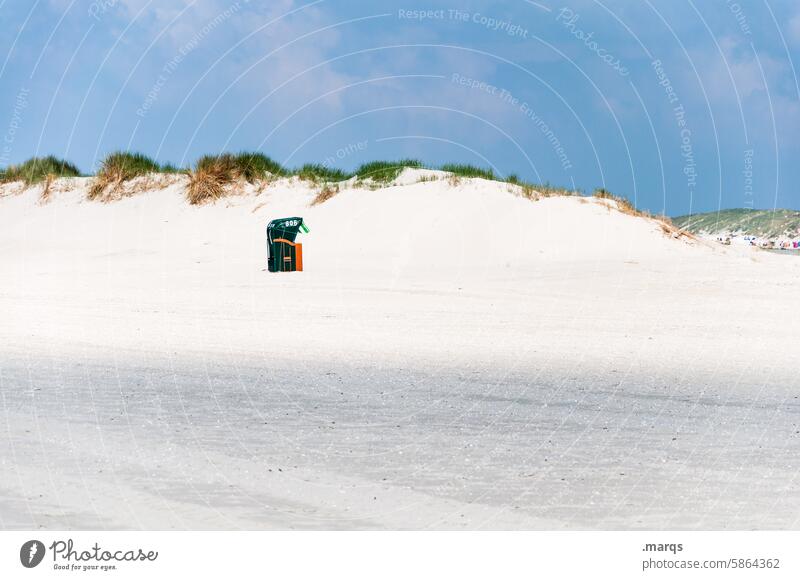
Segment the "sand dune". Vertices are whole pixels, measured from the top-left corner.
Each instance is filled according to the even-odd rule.
[[[725,248],[665,234],[656,221],[620,213],[611,201],[559,196],[530,202],[505,184],[476,179],[419,181],[424,172],[406,170],[395,186],[374,190],[344,187],[332,200],[310,207],[318,188],[290,179],[196,208],[183,201],[183,181],[107,204],[85,201],[88,179],[60,180],[44,204],[37,189],[5,184],[0,201],[0,386],[3,412],[0,425],[0,526],[11,528],[654,528],[796,528],[800,517],[798,355],[800,261],[747,248]],[[281,274],[266,273],[264,228],[270,218],[303,215],[312,232],[303,238],[306,272]]]

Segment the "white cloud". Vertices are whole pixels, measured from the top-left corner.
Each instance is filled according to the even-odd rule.
[[[785,61],[776,58],[767,52],[762,50],[755,53],[751,44],[731,37],[722,37],[717,41],[722,54],[716,50],[698,50],[692,54],[692,62],[705,91],[712,103],[717,102],[732,101],[738,96],[743,101],[753,98],[762,100],[768,93],[774,100],[779,99],[787,89],[785,81],[791,73]],[[697,86],[698,80],[693,69],[689,67],[683,72],[685,87]]]
[[[800,11],[789,20],[788,25],[789,38],[792,43],[796,45],[800,46]]]

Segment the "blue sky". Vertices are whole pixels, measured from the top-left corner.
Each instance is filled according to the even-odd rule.
[[[582,1],[428,2],[161,0],[0,0],[0,133],[0,166],[45,154],[64,156],[89,173],[108,152],[119,149],[140,150],[160,160],[189,165],[201,154],[255,148],[290,166],[316,161],[351,169],[367,160],[413,157],[432,164],[454,161],[493,167],[499,173],[591,191],[600,186],[635,200],[639,207],[672,215],[730,207],[800,207],[800,6],[790,1],[707,0]]]

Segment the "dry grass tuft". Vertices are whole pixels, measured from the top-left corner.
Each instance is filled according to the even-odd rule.
[[[664,234],[675,239],[685,238],[692,241],[698,241],[697,237],[688,231],[675,225],[669,217],[665,216],[656,216],[652,218],[659,223],[659,226]]]
[[[450,187],[456,187],[460,185],[462,181],[461,176],[455,173],[451,173],[446,177],[447,182]]]
[[[581,193],[576,190],[572,190],[561,187],[552,186],[548,183],[540,184],[533,183],[522,180],[514,173],[506,177],[504,181],[508,184],[510,188],[516,187],[519,189],[509,189],[513,192],[519,194],[532,201],[537,201],[543,198],[560,196],[575,196]]]
[[[150,158],[142,154],[119,151],[109,154],[103,161],[100,170],[95,177],[87,195],[88,200],[98,200],[106,202],[122,198],[134,194],[131,190],[125,191],[122,186],[125,182],[141,176],[164,172],[173,173],[178,171],[170,166],[161,166]]]
[[[50,200],[52,191],[51,189],[53,182],[57,177],[53,174],[47,174],[44,179],[42,187],[42,191],[39,197],[38,203],[41,205],[46,205]]]
[[[634,204],[624,197],[615,195],[608,191],[602,188],[597,188],[594,193],[594,197],[601,199],[608,199],[614,201],[617,210],[624,214],[643,218],[657,222],[662,232],[669,237],[676,239],[685,238],[696,242],[697,238],[689,232],[674,225],[672,221],[669,217],[662,215],[654,215],[649,211],[637,209]],[[613,205],[608,205],[609,212]]]
[[[197,205],[215,201],[226,196],[225,188],[235,182],[241,176],[232,155],[224,154],[217,156],[204,156],[198,161],[194,170],[190,174],[190,178],[186,193],[187,199],[190,204]]]
[[[521,194],[526,198],[533,201],[538,201],[542,197],[541,193],[530,184],[524,184],[520,186],[521,188]]]
[[[197,205],[215,201],[234,193],[233,185],[239,182],[247,182],[259,186],[258,193],[262,192],[264,187],[276,178],[288,174],[279,164],[261,153],[243,152],[236,154],[205,155],[198,160],[193,171],[189,172],[189,183],[186,193],[186,197],[190,204]]]
[[[616,209],[622,213],[639,217],[651,217],[649,213],[638,210],[632,202],[623,196],[618,196],[603,188],[599,188],[594,191],[593,196],[599,199],[607,199],[613,201],[616,206]]]
[[[581,194],[577,191],[559,187],[553,187],[548,184],[534,185],[533,186],[542,198],[553,197],[575,196]]]
[[[312,201],[311,206],[318,205],[327,201],[339,193],[339,189],[338,185],[326,185],[320,190]]]

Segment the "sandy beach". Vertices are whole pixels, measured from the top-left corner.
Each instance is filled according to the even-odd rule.
[[[39,202],[39,189],[3,185],[0,207],[0,528],[23,529],[792,529],[800,527],[800,369],[798,298],[800,260],[664,234],[656,221],[620,213],[609,200],[573,197],[524,200],[508,184],[475,179],[453,184],[441,175],[406,169],[395,186],[373,190],[347,187],[327,202],[310,207],[316,189],[293,178],[197,208],[183,201],[183,181],[107,204],[85,201],[89,178],[60,180],[47,204]],[[303,237],[306,272],[280,274],[266,272],[264,227],[271,218],[302,215],[312,230]]]

